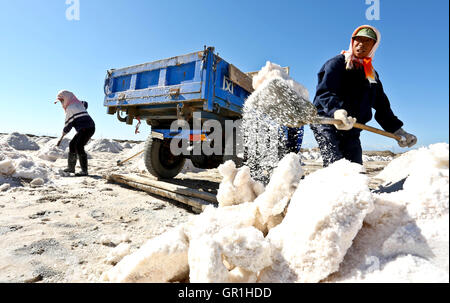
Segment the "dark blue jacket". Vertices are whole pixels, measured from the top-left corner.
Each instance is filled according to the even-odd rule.
[[[394,132],[404,125],[393,113],[391,109],[389,100],[384,92],[382,84],[377,73],[377,83],[371,84],[366,78],[363,68],[357,69],[347,70],[344,55],[338,55],[325,63],[318,74],[318,82],[316,95],[313,103],[316,107],[320,116],[333,117],[335,111],[339,109],[345,109],[349,116],[356,118],[358,123],[365,124],[372,119],[372,109],[375,109],[375,119],[385,131]],[[352,132],[359,132],[361,131],[353,128]]]

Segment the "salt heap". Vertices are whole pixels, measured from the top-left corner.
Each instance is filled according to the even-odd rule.
[[[50,170],[46,165],[42,163],[38,163],[34,162],[31,158],[16,160],[14,164],[15,168],[15,172],[12,176],[16,178],[20,178],[31,179],[31,180],[39,178],[45,181],[49,181],[48,174]]]
[[[440,143],[408,152],[391,162],[377,177],[385,181],[379,192],[374,194],[374,211],[365,218],[363,227],[359,232],[353,244],[341,265],[339,273],[330,277],[329,281],[344,282],[449,282],[449,145],[445,143]]]
[[[103,152],[116,153],[120,153],[123,149],[122,145],[119,143],[109,139],[100,139],[98,140],[93,140],[87,145],[85,149],[88,151],[93,152]]]
[[[9,144],[8,145],[16,150],[22,151],[26,151],[28,150],[32,151],[39,150],[39,146],[27,136],[16,132],[14,132],[2,139],[3,143]]]
[[[228,183],[243,185],[236,180],[239,172],[247,177],[243,178],[251,188],[247,192],[239,191],[232,187],[226,187],[235,200],[226,200],[231,206],[216,207],[208,206],[201,214],[180,227],[150,241],[140,249],[131,255],[126,257],[113,268],[102,276],[103,281],[120,282],[130,282],[131,277],[143,277],[132,281],[153,282],[168,282],[180,277],[181,273],[189,274],[190,282],[252,282],[256,281],[258,273],[264,268],[271,264],[271,247],[265,238],[263,232],[271,218],[282,214],[301,177],[301,172],[298,155],[292,154],[280,161],[280,167],[275,170],[274,179],[269,185],[266,191],[262,192],[263,188],[248,177],[247,169],[236,169],[230,160],[219,169],[229,175]],[[161,276],[159,272],[167,267],[174,268],[174,264],[178,265],[179,271],[171,271],[165,276]],[[165,251],[167,258],[156,258],[155,255]],[[257,193],[260,199],[258,203],[244,200],[255,198]],[[172,253],[177,256],[177,264],[173,260]],[[221,190],[225,196],[227,191],[223,186]],[[273,200],[276,196],[281,197],[280,201]],[[272,212],[265,208],[272,207]],[[261,220],[261,213],[266,215]],[[186,260],[181,255],[186,255]],[[166,242],[168,238],[172,239]]]
[[[58,139],[54,139],[48,140],[40,150],[37,156],[41,159],[52,162],[54,162],[59,159],[63,158],[67,158],[67,151],[70,141],[69,139],[64,138],[61,143],[59,147],[56,146],[57,142]]]
[[[251,198],[254,182],[251,178],[245,178],[248,192],[238,191],[232,186],[238,173],[249,174],[247,170],[239,170],[227,162],[221,169],[228,176],[227,185],[221,188],[223,198],[228,189],[236,201],[227,201],[231,206],[207,207],[203,213],[194,217],[188,222],[164,234],[150,240],[140,249],[128,256],[103,275],[103,281],[120,282],[168,282],[172,281],[215,282],[448,282],[449,228],[448,206],[449,202],[449,163],[448,144],[435,144],[427,148],[411,151],[393,161],[378,176],[386,181],[378,192],[371,192],[368,187],[368,177],[362,173],[363,166],[342,160],[306,176],[304,180],[298,180],[302,176],[298,155],[291,154],[285,157],[275,171],[269,185],[252,201],[244,201]],[[279,216],[274,225],[263,224],[268,215],[273,218]]]
[[[169,282],[172,280],[182,279],[186,276],[189,269],[187,260],[188,258],[188,242],[182,226],[174,229],[150,240],[134,253],[124,257],[118,264],[109,271],[102,275],[102,281],[119,282]]]
[[[292,198],[288,208],[286,216],[280,225],[270,230],[267,238],[272,245],[274,252],[272,266],[261,273],[259,282],[318,282],[337,270],[354,238],[361,227],[366,214],[373,210],[373,201],[368,185],[368,178],[361,173],[363,167],[357,164],[353,164],[346,160],[341,160],[324,169],[315,172],[307,176],[299,185]]]

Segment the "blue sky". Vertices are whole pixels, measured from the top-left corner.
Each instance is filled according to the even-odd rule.
[[[0,102],[4,114],[0,122],[0,133],[16,132],[60,136],[64,122],[64,115],[60,106],[52,104],[56,94],[61,89],[72,90],[79,98],[89,101],[89,112],[96,122],[97,131],[93,138],[108,138],[144,140],[150,129],[144,124],[139,135],[134,135],[134,127],[121,123],[113,116],[107,115],[103,102],[103,82],[108,69],[129,66],[202,50],[204,45],[213,46],[224,59],[245,71],[257,71],[268,61],[291,67],[291,76],[307,87],[312,98],[314,97],[318,71],[325,61],[348,48],[350,35],[357,26],[369,23],[381,31],[382,40],[373,63],[379,73],[394,112],[405,124],[404,129],[418,136],[418,147],[449,140],[449,2],[445,0],[418,1],[412,0],[380,0],[380,20],[366,20],[366,11],[370,6],[363,0],[297,0],[287,1],[243,0],[237,1],[177,0],[154,1],[148,0],[80,0],[80,21],[69,21],[65,18],[68,7],[65,0],[18,0],[12,1],[0,0]],[[363,149],[390,149],[401,151],[392,139],[365,132],[362,137]],[[306,146],[314,146],[315,142],[311,132],[307,130],[304,141]],[[368,125],[380,127],[373,119]]]

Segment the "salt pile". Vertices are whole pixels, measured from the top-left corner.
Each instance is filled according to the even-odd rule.
[[[220,189],[219,202],[223,203],[218,209],[209,205],[202,214],[194,217],[187,223],[148,241],[142,248],[127,256],[114,267],[103,275],[103,281],[118,282],[169,282],[173,281],[210,282],[448,282],[449,219],[448,214],[449,195],[448,188],[449,166],[448,144],[441,143],[407,153],[394,160],[379,176],[386,181],[378,192],[369,191],[367,175],[361,174],[363,166],[342,160],[300,179],[302,174],[298,155],[290,154],[281,160],[268,186],[262,191],[248,175],[248,169],[237,169],[229,162],[219,169],[226,177]],[[248,189],[236,189],[245,183]],[[233,199],[228,199],[227,190]]]
[[[32,180],[39,178],[45,181],[49,181],[49,172],[51,171],[45,164],[41,163],[37,163],[30,157],[23,155],[18,155],[15,157],[7,157],[11,155],[11,154],[4,155],[0,154],[0,159],[5,159],[0,161],[0,176],[3,176],[17,178],[23,178]]]
[[[101,139],[97,140],[93,140],[88,144],[87,144],[85,148],[87,151],[94,152],[103,152],[116,153],[120,153],[123,149],[122,145],[119,143],[109,139]]]
[[[4,144],[8,144],[8,145],[16,150],[23,151],[32,151],[39,150],[39,146],[32,140],[27,136],[22,134],[16,133],[16,132],[10,134],[4,138],[2,140]]]
[[[37,163],[30,159],[22,159],[14,162],[15,171],[12,177],[19,178],[31,179],[35,179],[40,178],[46,181],[50,180],[48,177],[50,169],[46,165],[42,163]]]
[[[302,181],[291,200],[286,216],[280,225],[270,230],[267,237],[272,246],[274,253],[274,261],[271,267],[261,272],[260,282],[318,282],[337,270],[353,240],[362,225],[364,217],[373,210],[373,201],[368,185],[368,178],[361,174],[362,166],[353,164],[346,160],[341,160],[331,165],[326,169],[316,171]]]
[[[54,162],[59,159],[63,158],[67,158],[68,149],[70,141],[69,139],[64,138],[61,143],[59,147],[56,146],[58,139],[53,139],[46,141],[44,145],[40,150],[37,156],[41,159],[52,162]]]
[[[64,150],[69,146],[69,139],[64,139],[60,147],[56,147],[57,139],[45,138],[34,138],[32,141],[28,136],[17,133],[13,133],[0,137],[0,144],[1,148],[0,153],[0,176],[4,176],[1,182],[15,183],[13,179],[27,179],[31,181],[29,186],[36,187],[41,186],[45,183],[50,182],[54,178],[55,171],[44,162],[39,159],[53,162],[68,155]],[[41,145],[36,144],[38,141]]]
[[[448,260],[449,250],[449,145],[445,143],[440,143],[408,152],[391,162],[377,177],[386,181],[378,192],[374,194],[374,211],[365,218],[363,227],[358,234],[341,267],[340,273],[333,277],[330,281],[359,282],[448,282],[449,266]]]

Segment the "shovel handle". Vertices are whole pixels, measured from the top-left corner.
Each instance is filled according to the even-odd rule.
[[[362,124],[358,123],[354,123],[353,127],[360,129],[369,131],[378,134],[400,141],[402,140],[402,137],[389,132],[388,132],[372,127]],[[344,123],[341,120],[324,117],[318,117],[314,123],[315,124],[329,124],[340,125]]]
[[[140,152],[127,159],[122,161],[118,161],[117,164],[119,166],[120,166],[124,163],[143,153],[145,150],[144,150]]]

